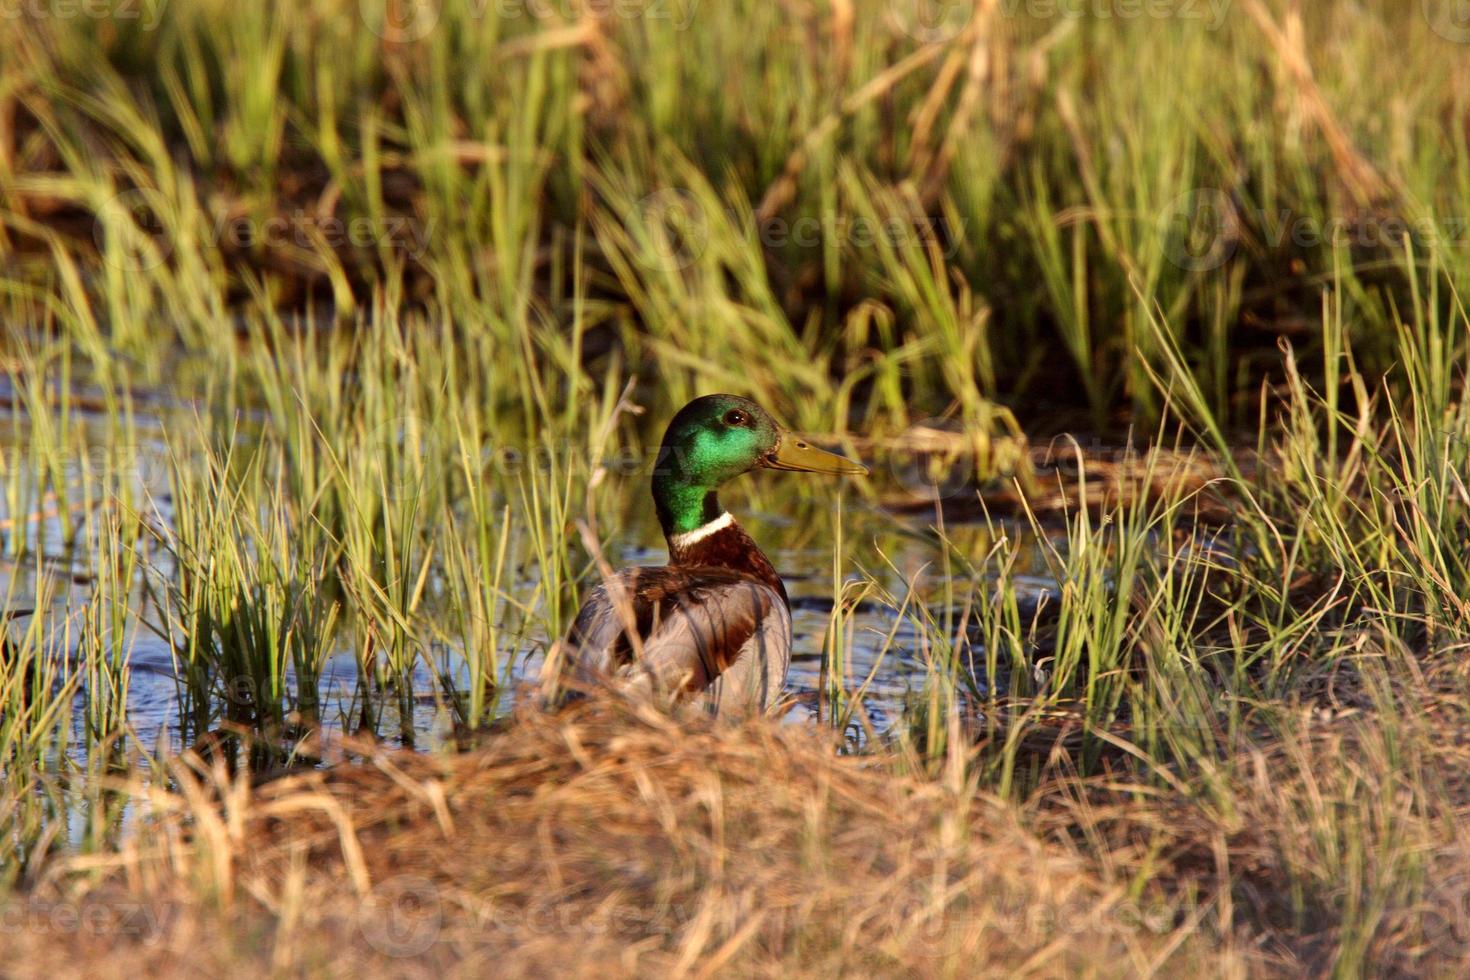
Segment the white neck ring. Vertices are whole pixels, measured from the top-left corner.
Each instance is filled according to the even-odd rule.
[[[671,536],[670,543],[673,549],[680,550],[686,549],[730,526],[734,523],[734,517],[728,512],[723,512],[720,516],[693,530]]]

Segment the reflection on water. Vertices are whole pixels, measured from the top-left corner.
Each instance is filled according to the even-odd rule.
[[[878,731],[897,720],[908,696],[924,687],[929,668],[914,619],[880,597],[860,600],[846,615],[843,689],[864,692],[864,710]],[[813,544],[799,549],[767,549],[786,579],[793,610],[793,655],[787,687],[795,702],[787,717],[804,720],[817,713],[827,635],[835,606],[831,548]],[[180,748],[187,736],[186,703],[168,640],[158,634],[159,620],[145,611],[146,623],[136,623],[124,639],[130,673],[127,701],[129,735],[143,752]],[[859,568],[900,602],[912,584],[922,601],[938,603],[945,591],[938,539],[916,522],[898,527],[888,515],[874,513],[845,515],[849,568]],[[339,731],[355,729],[364,694],[355,653],[345,641],[323,668],[319,691],[323,727]],[[433,672],[421,660],[414,671],[410,726],[418,748],[435,748],[452,736],[453,720]],[[498,711],[507,711],[539,672],[548,637],[525,636],[519,652],[504,668]],[[629,533],[636,540],[614,553],[621,564],[660,564],[666,557],[656,526],[635,523]],[[34,567],[0,563],[0,594],[9,594],[11,607],[28,606],[36,593]],[[1040,599],[1051,587],[1039,549],[1034,548],[1033,567],[1011,576],[1023,598]],[[949,527],[945,534],[960,552],[983,556],[991,547],[991,532],[984,527]],[[78,616],[90,590],[85,582],[72,582],[56,596],[49,614],[57,621]],[[377,720],[380,735],[393,740],[403,727],[398,697],[384,697]],[[437,648],[428,653],[449,676],[468,686],[468,669],[454,651]],[[759,541],[781,537],[775,521],[746,520]],[[955,574],[954,595],[964,598],[974,592],[967,574]],[[86,751],[79,727],[71,744],[78,753]]]
[[[787,717],[803,721],[819,711],[827,635],[840,594],[847,605],[841,689],[863,692],[863,707],[873,728],[880,732],[898,719],[909,695],[925,687],[929,655],[914,620],[915,611],[943,619],[946,603],[973,601],[987,594],[984,581],[974,582],[969,568],[988,568],[985,558],[997,551],[996,534],[1011,536],[1009,577],[1023,602],[1036,601],[1052,587],[1040,548],[1015,526],[1000,530],[978,525],[946,526],[947,551],[925,516],[894,516],[847,493],[841,518],[843,581],[834,582],[834,546],[838,518],[811,500],[785,501],[783,476],[764,474],[726,500],[785,576],[793,608],[794,651],[787,688],[795,701]],[[121,640],[130,670],[126,701],[129,747],[147,753],[177,749],[201,733],[188,730],[185,691],[177,676],[171,639],[163,635],[163,617],[146,600],[139,582],[134,613]],[[46,560],[0,561],[0,609],[30,607],[47,592],[51,632],[74,637],[93,586],[85,573],[90,563],[86,541],[77,541],[75,562],[66,559],[59,515],[44,508],[8,515],[0,498],[0,535],[25,534]],[[375,711],[377,734],[392,740],[408,729],[417,748],[434,748],[452,737],[454,725],[436,671],[467,688],[469,672],[455,650],[428,649],[414,670],[411,697],[381,696]],[[608,556],[617,565],[661,564],[667,556],[642,481],[610,481],[601,491],[623,502],[623,517]],[[319,690],[320,720],[327,731],[356,730],[365,693],[352,643],[345,638],[323,668]],[[548,636],[520,636],[512,657],[503,652],[497,711],[506,712],[538,673]],[[159,522],[171,519],[162,440],[139,448],[133,491]],[[85,755],[85,684],[80,687],[68,752]],[[173,574],[161,549],[153,548],[145,574],[158,580]],[[538,570],[526,567],[518,571],[527,595],[534,590]],[[858,582],[870,583],[858,597],[843,586]],[[88,470],[84,463],[68,476],[82,483]],[[898,610],[912,590],[916,600],[904,616]],[[740,502],[741,493],[753,494],[750,505]],[[39,589],[38,575],[50,582]]]

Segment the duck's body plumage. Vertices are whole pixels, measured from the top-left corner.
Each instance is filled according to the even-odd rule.
[[[638,567],[617,572],[591,591],[569,631],[553,653],[550,674],[554,688],[589,690],[611,687],[633,696],[662,702],[699,700],[713,713],[738,716],[769,711],[780,699],[791,657],[791,616],[784,583],[754,541],[715,500],[714,486],[755,466],[834,472],[864,472],[860,466],[792,439],[783,449],[781,431],[757,405],[725,394],[695,400],[671,421],[654,479],[654,497],[669,546],[670,564],[658,567]],[[746,428],[755,435],[740,442]]]
[[[766,583],[724,568],[663,566],[627,569],[592,591],[567,636],[564,653],[575,667],[577,686],[593,686],[611,679],[627,692],[659,701],[701,696],[710,710],[723,715],[766,712],[779,700],[791,657],[791,619],[786,600]],[[632,643],[615,603],[614,592],[625,595],[639,644]]]

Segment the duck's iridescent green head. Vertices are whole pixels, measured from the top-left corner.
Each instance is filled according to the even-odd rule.
[[[865,466],[811,446],[803,440],[784,431],[764,409],[748,399],[728,394],[713,394],[693,400],[675,415],[664,435],[653,478],[653,496],[665,534],[687,534],[721,515],[715,492],[719,485],[758,467],[836,474],[866,475]]]

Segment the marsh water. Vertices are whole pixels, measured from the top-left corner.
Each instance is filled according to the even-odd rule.
[[[841,687],[850,694],[859,692],[867,723],[852,736],[889,729],[931,675],[930,651],[914,620],[917,609],[939,621],[957,610],[944,605],[974,594],[974,572],[1002,535],[1029,542],[1008,574],[1022,601],[1041,601],[1053,587],[1041,545],[1025,526],[950,522],[916,498],[900,509],[884,505],[865,494],[822,487],[815,497],[789,474],[758,474],[753,487],[738,489],[724,501],[762,545],[786,581],[793,612],[793,659],[786,688],[792,697],[784,718],[800,722],[821,713],[825,652],[834,606],[845,608]],[[130,671],[126,698],[129,747],[146,754],[177,752],[200,733],[190,727],[174,649],[181,637],[171,636],[140,585],[135,616],[120,643]],[[0,558],[0,592],[6,609],[37,609],[54,624],[77,620],[92,589],[84,552],[71,557],[58,546],[64,539],[57,506],[20,514],[3,513],[7,503],[0,499],[0,526],[8,536],[24,534],[37,548],[20,559]],[[469,682],[463,659],[453,649],[435,648],[417,659],[410,691],[376,701],[374,733],[385,740],[431,750],[451,739],[456,723],[443,691],[444,676]],[[643,478],[611,480],[601,491],[618,501],[605,556],[613,565],[661,565],[667,556]],[[322,669],[318,695],[321,729],[327,733],[356,729],[373,685],[362,683],[354,641],[345,635]],[[509,712],[537,678],[550,637],[529,630],[502,654],[492,711]],[[157,422],[138,422],[142,442],[132,468],[139,500],[146,501],[154,520],[167,522],[171,513],[165,445]],[[89,469],[84,460],[68,461],[66,478],[80,500]],[[539,569],[521,566],[511,574],[530,593]],[[153,552],[143,575],[167,576],[170,568]],[[6,448],[6,468],[35,465]],[[88,740],[77,731],[68,751],[86,753]],[[977,559],[971,568],[956,567],[955,555]],[[73,651],[57,647],[53,656],[70,657]],[[15,417],[0,411],[0,421],[7,425]],[[25,628],[19,618],[8,629]]]

